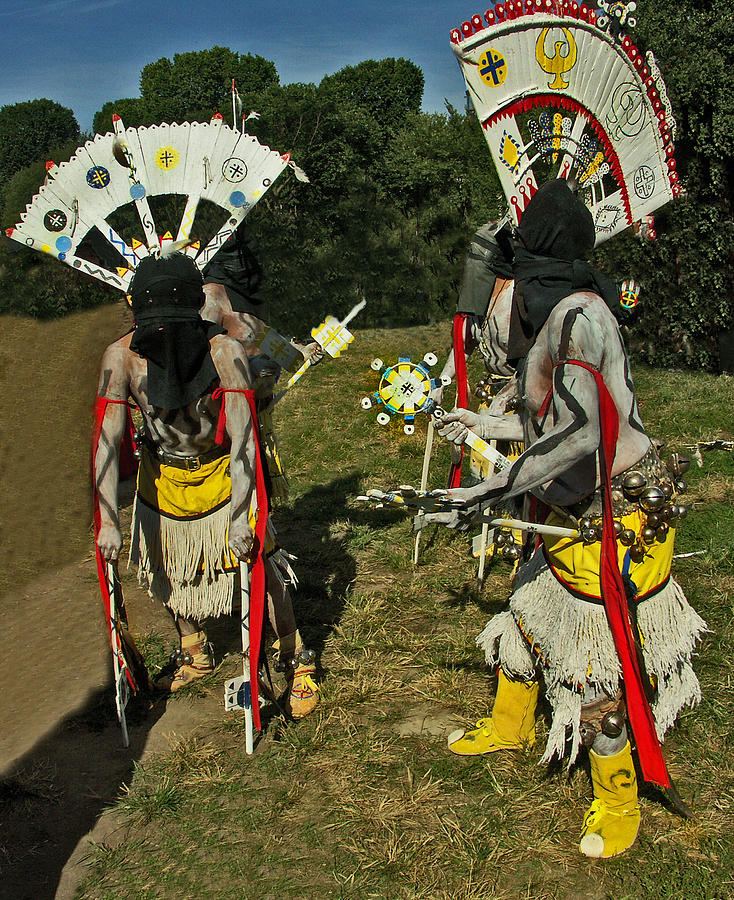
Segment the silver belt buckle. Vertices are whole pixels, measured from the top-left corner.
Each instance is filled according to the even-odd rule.
[[[197,456],[193,458],[186,458],[186,467],[187,471],[196,471],[200,469],[202,464]]]

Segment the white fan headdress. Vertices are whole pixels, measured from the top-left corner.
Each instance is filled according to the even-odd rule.
[[[301,181],[305,176],[291,161],[288,153],[282,155],[260,144],[256,138],[229,127],[218,114],[208,123],[165,124],[126,129],[118,115],[113,116],[114,133],[96,136],[76,151],[70,160],[59,165],[49,164],[47,180],[30,202],[17,225],[6,230],[7,235],[22,244],[52,255],[66,264],[126,293],[136,265],[144,256],[157,255],[168,245],[185,246],[199,268],[204,267],[288,165],[293,167]],[[150,197],[173,194],[185,196],[185,203],[175,238],[171,231],[159,236],[149,202]],[[224,212],[225,220],[205,247],[189,241],[198,205],[203,199],[216,205]],[[78,247],[94,227],[125,261],[113,270],[77,255]],[[118,209],[132,203],[136,206],[142,236],[127,243],[108,220]]]
[[[487,141],[514,221],[519,222],[526,205],[541,183],[557,177],[576,178],[594,218],[597,244],[646,217],[681,192],[673,150],[676,126],[664,84],[651,51],[644,56],[620,30],[621,25],[634,26],[634,2],[601,0],[601,10],[568,0],[510,0],[473,17],[451,32],[451,41]]]

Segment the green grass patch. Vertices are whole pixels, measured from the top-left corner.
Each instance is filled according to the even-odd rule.
[[[298,556],[297,614],[308,642],[318,650],[324,698],[316,713],[298,723],[272,717],[252,759],[245,756],[241,719],[213,713],[194,738],[178,743],[137,771],[117,806],[130,823],[119,846],[95,848],[78,900],[134,898],[394,898],[398,900],[621,900],[625,898],[722,898],[732,896],[734,788],[732,658],[734,562],[734,459],[724,452],[703,453],[703,467],[694,464],[687,476],[689,515],[678,531],[677,552],[704,552],[676,562],[676,575],[709,627],[696,664],[705,697],[700,709],[685,713],[666,742],[666,755],[681,793],[692,803],[696,818],[688,823],[670,813],[651,792],[643,794],[641,835],[632,850],[612,861],[589,861],[579,854],[576,843],[591,793],[585,768],[538,767],[547,723],[538,719],[539,745],[527,752],[464,760],[447,752],[445,736],[454,726],[470,724],[490,710],[494,684],[473,641],[489,616],[501,609],[509,593],[511,567],[503,561],[492,562],[480,590],[467,536],[442,530],[424,532],[420,565],[412,568],[413,535],[406,515],[360,506],[354,497],[371,487],[387,488],[420,480],[426,424],[419,419],[415,436],[375,424],[376,410],[362,411],[358,401],[377,386],[369,361],[435,351],[443,362],[450,338],[448,325],[361,334],[341,359],[317,366],[278,410],[279,432],[292,487],[291,502],[274,513],[283,545]],[[638,369],[635,373],[643,416],[669,452],[724,435],[734,402],[734,381],[725,377]],[[431,464],[430,487],[444,485],[450,457],[438,441]],[[149,662],[161,660],[168,647],[148,636],[141,642]],[[231,663],[225,662],[202,693],[218,691]]]

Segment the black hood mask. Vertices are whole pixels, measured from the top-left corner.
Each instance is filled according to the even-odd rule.
[[[595,244],[595,229],[592,215],[587,206],[573,193],[564,179],[557,179],[542,186],[529,201],[518,227],[519,242],[515,249],[513,272],[515,283],[507,359],[515,366],[525,358],[554,307],[567,296],[577,291],[588,290],[599,294],[616,316],[620,309],[618,288],[614,282],[592,268],[584,259]]]
[[[246,230],[243,222],[218,251],[204,269],[204,284],[220,284],[224,286],[234,312],[253,314],[262,320],[266,305],[260,291],[262,279],[262,269],[255,253],[255,243]]]
[[[186,406],[204,394],[218,376],[210,352],[209,338],[226,332],[222,328],[202,320],[199,312],[205,300],[201,273],[192,259],[178,252],[166,258],[147,257],[140,261],[130,285],[132,304],[136,325],[129,348],[147,360],[147,392],[151,404],[157,408],[176,409]]]

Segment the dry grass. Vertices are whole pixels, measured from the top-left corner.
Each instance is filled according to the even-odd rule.
[[[302,582],[297,612],[308,639],[320,652],[324,701],[314,715],[297,724],[273,717],[253,759],[245,757],[240,723],[223,714],[207,721],[193,741],[177,742],[135,777],[123,805],[134,818],[128,839],[119,849],[99,848],[78,899],[180,897],[221,898],[393,898],[397,900],[622,900],[626,898],[722,898],[732,896],[734,773],[731,726],[734,709],[731,671],[734,573],[731,456],[711,454],[689,474],[694,508],[678,539],[680,551],[706,549],[705,556],[680,561],[677,576],[711,627],[697,665],[705,693],[701,709],[684,715],[665,747],[681,793],[691,801],[698,817],[687,823],[667,811],[653,791],[642,795],[643,823],[637,845],[619,859],[595,862],[580,856],[575,844],[590,794],[586,770],[538,767],[546,721],[538,720],[539,744],[530,752],[464,760],[447,753],[444,734],[458,723],[470,723],[490,710],[493,685],[473,638],[508,596],[510,567],[493,563],[482,591],[477,588],[466,537],[442,531],[425,536],[419,569],[410,566],[413,538],[405,518],[392,512],[365,510],[353,498],[364,489],[419,481],[423,448],[420,433],[412,439],[374,424],[374,414],[359,411],[359,398],[371,390],[369,360],[442,351],[449,340],[447,326],[395,332],[363,332],[342,360],[319,367],[281,409],[282,434],[295,500],[277,516],[284,545],[296,553]],[[732,408],[734,386],[703,376],[641,372],[643,403],[674,449],[713,432]],[[432,468],[432,485],[441,484],[449,465],[445,448],[438,447]],[[689,426],[685,410],[696,411]]]

